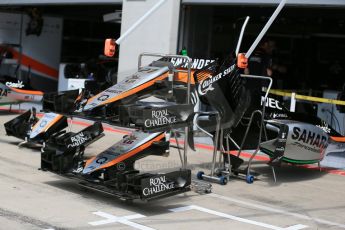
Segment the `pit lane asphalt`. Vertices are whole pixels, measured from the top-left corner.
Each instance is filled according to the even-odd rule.
[[[324,172],[297,167],[285,166],[276,169],[278,182],[274,184],[270,168],[263,162],[255,162],[254,169],[261,174],[258,180],[250,185],[240,179],[233,179],[224,187],[213,182],[213,193],[208,195],[202,195],[192,192],[160,200],[128,203],[120,201],[111,196],[89,190],[82,189],[75,181],[63,178],[48,172],[39,171],[40,161],[40,149],[18,148],[19,139],[6,136],[2,124],[0,131],[0,229],[180,229],[331,229],[345,229],[345,177]],[[143,170],[157,170],[180,166],[178,151],[172,150],[169,157],[148,157],[141,160],[136,167]],[[188,157],[189,165],[193,170],[193,176],[200,170],[208,172],[211,159],[211,150],[197,149],[196,153],[190,151]],[[106,136],[89,146],[87,150],[87,155],[94,155],[109,147],[122,138],[123,134],[106,129]],[[17,116],[16,114],[9,114],[2,112],[0,116],[1,124]],[[85,127],[74,124],[72,130],[78,130]]]

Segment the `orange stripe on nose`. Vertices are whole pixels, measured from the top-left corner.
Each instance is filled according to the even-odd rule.
[[[115,165],[120,162],[124,161],[132,156],[133,156],[151,146],[153,143],[154,142],[160,141],[166,135],[163,133],[153,139],[141,145],[135,149],[126,153],[125,153],[109,162],[103,165],[97,169],[96,170],[107,168]],[[95,157],[92,158],[86,162],[85,168],[90,164],[91,164]]]
[[[43,92],[34,90],[24,90],[16,88],[10,87],[11,90],[15,92],[23,94],[27,94],[36,95],[43,96]]]
[[[131,89],[120,94],[101,103],[98,105],[103,105],[115,102],[124,98],[128,96],[133,95],[138,92],[153,85],[158,81],[162,80],[168,77],[168,73],[165,73],[161,75],[160,76],[145,83],[136,87],[136,88]],[[103,92],[102,92],[88,99],[88,102],[90,102],[97,98],[101,96]]]

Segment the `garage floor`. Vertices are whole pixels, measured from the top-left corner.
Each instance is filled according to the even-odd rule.
[[[306,229],[345,229],[345,172],[338,170],[321,172],[313,168],[285,166],[276,169],[278,182],[274,184],[270,168],[262,161],[255,161],[255,170],[260,173],[259,179],[250,185],[240,179],[233,179],[225,186],[213,184],[213,194],[201,195],[193,192],[147,203],[141,202],[128,203],[117,200],[113,197],[92,191],[83,189],[72,180],[62,178],[51,173],[38,170],[40,163],[40,149],[17,148],[19,140],[15,138],[6,136],[3,126],[0,125],[0,229],[161,229],[287,229],[291,230]],[[137,167],[143,170],[156,170],[162,168],[179,167],[180,163],[178,153],[173,149],[168,158],[156,157],[149,157],[138,162]],[[208,171],[211,153],[207,146],[201,145],[196,152],[189,152],[189,162],[195,176],[196,172],[200,170]],[[87,154],[91,155],[96,154],[110,146],[121,138],[123,134],[114,129],[108,128],[104,137],[87,148]],[[1,124],[18,115],[1,112],[0,117]],[[84,127],[81,122],[73,125],[73,129],[80,129]]]

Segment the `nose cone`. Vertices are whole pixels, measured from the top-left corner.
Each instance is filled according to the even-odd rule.
[[[89,99],[86,104],[83,108],[84,111],[88,111],[93,109],[106,103],[114,96],[117,96],[112,94],[106,91],[104,91],[100,93],[92,98]]]
[[[90,162],[86,164],[85,168],[83,169],[82,174],[88,174],[92,173],[92,172],[97,170],[103,165],[109,162],[109,157],[104,154],[101,154],[95,158]]]
[[[92,101],[87,101],[87,102],[83,108],[83,111],[89,111],[97,107],[101,104],[102,101],[98,101],[97,99],[99,98],[95,98],[95,99],[90,100]]]

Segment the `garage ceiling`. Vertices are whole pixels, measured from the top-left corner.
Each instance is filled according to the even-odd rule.
[[[90,4],[94,5],[95,4],[99,5],[100,4],[105,4],[110,5],[108,4],[117,5],[122,4],[123,0],[0,0],[0,5],[4,6],[8,6],[21,5],[21,6],[26,5],[61,5],[74,4],[72,5],[81,4],[86,5]]]
[[[277,0],[182,0],[183,5],[184,4],[213,4],[211,5],[219,4],[226,5],[224,4],[235,5],[242,5],[246,4],[257,5],[264,5],[262,4],[273,5],[277,4],[281,1]],[[299,6],[345,6],[345,1],[343,0],[288,0],[286,5]]]

